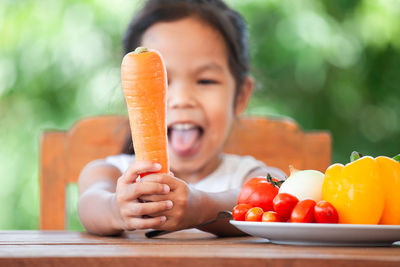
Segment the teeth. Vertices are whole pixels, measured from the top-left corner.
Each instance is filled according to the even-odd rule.
[[[178,123],[171,126],[174,130],[188,130],[198,127],[194,124],[190,123]]]

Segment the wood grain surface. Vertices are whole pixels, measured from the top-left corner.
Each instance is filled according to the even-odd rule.
[[[210,234],[194,230],[185,230],[154,239],[147,239],[142,231],[132,232],[119,237],[99,237],[79,232],[57,231],[6,231],[0,232],[0,266],[126,266],[144,266],[148,267],[187,266],[285,266],[400,266],[400,246],[396,245],[389,247],[336,247],[279,245],[268,243],[268,240],[254,237],[218,238]]]

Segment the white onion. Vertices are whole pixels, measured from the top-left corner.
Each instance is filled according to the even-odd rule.
[[[304,199],[312,199],[317,202],[322,200],[322,186],[324,178],[324,174],[318,171],[314,170],[304,170],[300,171],[296,171],[291,174],[282,184],[279,190],[279,193],[287,193],[296,196],[300,201]]]

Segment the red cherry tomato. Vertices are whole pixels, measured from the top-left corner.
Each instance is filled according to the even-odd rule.
[[[259,207],[266,211],[273,210],[272,200],[278,193],[279,187],[275,186],[271,183],[264,177],[255,177],[246,182],[243,186],[240,192],[238,199],[238,204],[249,204],[255,207]]]
[[[296,204],[291,214],[290,220],[291,222],[302,223],[310,223],[314,222],[314,207],[316,204],[315,200],[309,199],[304,199]]]
[[[334,206],[330,203],[326,201],[322,200],[317,203],[314,208],[314,213],[315,221],[318,223],[338,223],[339,219],[338,218],[338,213]]]
[[[286,193],[278,193],[273,200],[273,207],[277,214],[284,218],[289,219],[293,209],[299,201],[298,198],[290,194]]]
[[[238,204],[233,208],[232,215],[234,220],[239,221],[245,221],[245,216],[248,210],[252,208],[252,206],[248,204]]]
[[[252,207],[254,208],[249,209],[246,214],[245,217],[245,221],[261,221],[264,212],[261,208],[257,207]]]
[[[266,211],[268,212],[264,212],[262,218],[262,222],[283,222],[287,221],[287,220],[279,215],[274,211]]]

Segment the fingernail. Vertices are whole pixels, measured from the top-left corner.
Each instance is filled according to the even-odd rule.
[[[161,216],[160,218],[161,222],[165,222],[166,220],[166,216]]]
[[[154,163],[154,167],[157,169],[161,169],[162,165],[161,167],[161,164],[157,163]]]
[[[168,185],[164,185],[163,187],[163,191],[166,193],[168,193],[170,191],[170,187]]]
[[[169,209],[173,207],[173,202],[171,200],[167,200],[166,203],[166,207]]]

